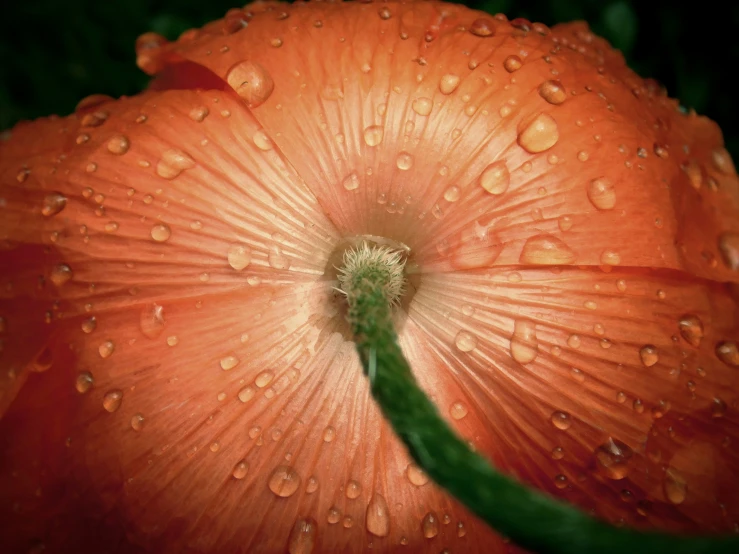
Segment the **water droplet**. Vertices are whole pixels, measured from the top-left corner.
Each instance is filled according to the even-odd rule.
[[[120,135],[116,135],[109,140],[107,144],[107,148],[110,153],[117,155],[123,155],[128,151],[130,147],[130,143],[128,139],[124,136]]]
[[[288,542],[288,550],[289,554],[311,554],[315,547],[317,527],[317,522],[312,518],[301,518],[296,521],[289,535]]]
[[[723,363],[735,367],[739,367],[739,347],[736,341],[722,341],[717,344],[715,349],[716,355]]]
[[[581,345],[581,339],[579,335],[573,334],[568,337],[567,342],[568,346],[569,346],[574,349],[578,349]]]
[[[433,103],[431,99],[424,97],[420,97],[413,100],[412,109],[419,115],[424,116],[428,116],[431,112],[433,107]]]
[[[236,356],[232,355],[224,356],[220,361],[220,367],[225,371],[231,370],[239,364],[239,360]]]
[[[513,55],[509,55],[504,61],[504,68],[510,73],[514,72],[522,67],[522,61],[519,56]]]
[[[238,392],[237,396],[240,401],[244,403],[248,402],[250,400],[255,396],[256,392],[254,388],[249,386],[243,388]]]
[[[611,250],[604,250],[601,255],[601,263],[612,266],[619,265],[621,261],[620,255],[616,252]]]
[[[626,444],[618,440],[609,437],[609,439],[595,450],[595,455],[598,471],[608,478],[614,480],[619,480],[623,479],[628,475],[629,469],[629,462],[633,455],[633,450]]]
[[[254,134],[253,139],[254,144],[262,151],[267,151],[271,150],[274,146],[273,142],[264,130],[259,130]]]
[[[448,95],[455,91],[459,85],[461,80],[459,76],[452,74],[446,74],[441,77],[439,84],[439,89],[442,94]]]
[[[678,328],[683,339],[691,345],[698,348],[704,335],[704,330],[703,323],[697,315],[691,314],[686,314],[679,319]]]
[[[510,183],[510,174],[505,162],[506,161],[500,160],[487,166],[480,175],[480,184],[484,190],[493,195],[500,195],[507,191]]]
[[[145,337],[151,339],[155,339],[159,337],[163,331],[165,324],[163,311],[163,307],[157,304],[147,304],[142,310],[140,314],[140,328]]]
[[[158,242],[165,242],[170,238],[171,234],[171,230],[169,226],[165,224],[157,224],[152,227],[151,231],[151,235],[152,239]]]
[[[75,387],[77,391],[82,394],[87,393],[92,387],[94,383],[94,379],[92,374],[88,371],[81,371],[77,376],[75,383]]]
[[[739,270],[739,233],[728,232],[721,235],[718,240],[718,247],[724,264],[730,269],[735,271]]]
[[[351,528],[353,525],[353,518],[350,516],[346,516],[343,520],[342,524],[344,528]]]
[[[54,192],[56,193],[51,193],[45,196],[41,212],[46,217],[50,217],[56,215],[64,209],[67,203],[67,198],[61,194]]]
[[[276,495],[280,497],[288,497],[294,494],[300,486],[301,482],[301,478],[297,472],[292,468],[288,466],[278,466],[272,473],[268,480],[268,488]]]
[[[332,525],[338,523],[341,518],[341,512],[338,508],[334,506],[328,510],[327,518],[327,522]]]
[[[665,474],[663,486],[665,495],[669,502],[676,505],[685,502],[687,495],[687,483],[685,479],[678,471],[671,467],[669,467]]]
[[[446,189],[443,196],[446,201],[450,202],[456,202],[460,197],[460,189],[456,186],[451,186]]]
[[[438,535],[439,529],[438,521],[438,517],[434,511],[427,513],[424,517],[421,524],[422,532],[424,537],[428,539],[434,538]]]
[[[392,17],[392,13],[391,12],[387,7],[382,7],[384,8],[379,9],[378,12],[379,17],[383,20],[387,20],[391,18]]]
[[[516,361],[522,364],[530,363],[535,360],[538,355],[538,343],[536,335],[536,327],[534,323],[526,320],[516,320],[514,323],[514,329],[510,344],[510,349],[511,357]]]
[[[116,412],[120,407],[122,403],[123,393],[121,390],[116,389],[106,392],[103,398],[103,406],[105,410],[111,413]]]
[[[641,360],[642,364],[646,367],[651,367],[655,365],[659,361],[659,357],[658,352],[656,347],[652,345],[645,345],[640,349],[639,353]]]
[[[98,351],[101,358],[108,358],[113,352],[115,348],[113,341],[109,340],[104,342],[98,347]]]
[[[336,435],[336,430],[331,426],[329,426],[325,428],[323,435],[323,441],[327,443],[329,443],[333,441]]]
[[[414,485],[419,487],[424,485],[429,482],[429,478],[425,472],[417,465],[411,462],[406,469],[406,474],[409,481]]]
[[[196,107],[192,109],[189,113],[189,117],[193,120],[197,122],[201,122],[209,115],[209,110],[203,106],[199,106],[201,107]]]
[[[362,488],[359,482],[354,480],[350,480],[347,484],[345,492],[346,497],[350,499],[356,499],[360,495]]]
[[[477,345],[477,338],[472,334],[463,330],[458,332],[455,338],[455,344],[458,350],[462,352],[469,352],[473,350]]]
[[[240,460],[235,466],[232,472],[233,479],[242,480],[246,477],[249,468],[249,464],[244,460]]]
[[[366,516],[366,527],[368,532],[379,537],[384,537],[388,536],[390,528],[390,522],[389,509],[386,500],[382,495],[375,493],[372,497],[367,507]]]
[[[274,377],[274,373],[271,371],[264,371],[257,375],[255,381],[255,385],[259,388],[263,388],[270,384]]]
[[[73,276],[73,273],[70,267],[66,264],[58,264],[51,269],[50,275],[50,279],[53,284],[59,287],[65,284],[71,280]]]
[[[458,401],[451,404],[449,413],[453,420],[460,420],[464,418],[468,414],[468,410],[465,404]]]
[[[291,265],[290,258],[283,254],[279,247],[275,246],[270,251],[268,255],[268,262],[271,267],[278,270],[284,270],[289,269],[290,265]]]
[[[551,416],[551,420],[553,424],[556,428],[561,430],[565,430],[569,429],[572,423],[569,413],[562,411],[554,411]]]
[[[495,27],[494,23],[491,19],[487,18],[481,18],[476,20],[471,24],[469,28],[469,32],[474,35],[480,37],[488,37],[493,35],[495,31]]]
[[[561,82],[554,80],[547,80],[540,85],[539,90],[539,95],[548,102],[555,105],[563,104],[567,97],[566,92]]]
[[[171,180],[179,176],[182,172],[195,166],[195,162],[192,157],[180,150],[175,149],[171,149],[164,152],[157,164],[156,171],[157,175],[165,179]]]
[[[396,161],[396,165],[400,170],[405,171],[409,170],[413,166],[414,160],[413,156],[407,152],[400,152],[397,157]]]
[[[234,245],[230,246],[227,255],[228,263],[234,270],[241,271],[249,265],[251,261],[251,252],[249,248],[244,245]]]
[[[355,190],[359,187],[360,183],[359,179],[356,173],[352,172],[347,176],[343,179],[342,184],[345,190],[350,191]]]
[[[568,485],[568,480],[566,476],[561,474],[559,474],[554,477],[554,481],[555,487],[559,489],[563,489],[567,487]]]
[[[560,460],[564,458],[564,450],[562,447],[558,446],[551,451],[551,455],[552,459],[556,460]]]
[[[588,186],[587,195],[591,203],[599,210],[609,210],[614,208],[616,201],[616,196],[614,187],[610,180],[605,177],[591,180]]]
[[[523,122],[519,128],[518,143],[525,150],[530,153],[538,153],[543,152],[551,148],[558,142],[559,136],[559,129],[557,124],[553,117],[545,113],[541,113],[532,118],[528,119]]]
[[[383,127],[376,125],[367,127],[364,131],[364,137],[365,143],[369,146],[373,147],[379,145],[382,141],[384,136],[384,132]]]
[[[727,409],[727,405],[724,401],[719,398],[714,398],[711,405],[711,413],[713,418],[720,418],[725,416]]]
[[[226,77],[227,82],[246,103],[249,108],[254,108],[259,106],[265,102],[270,96],[274,89],[274,81],[268,72],[262,66],[252,61],[248,60],[237,63],[228,70]]]
[[[131,426],[134,431],[141,431],[143,428],[145,419],[143,415],[139,413],[136,414],[131,417]]]
[[[524,245],[519,259],[521,263],[536,265],[549,265],[572,264],[576,258],[574,252],[561,240],[549,234],[541,234],[529,238]]]
[[[735,172],[735,168],[731,156],[725,148],[717,148],[712,151],[712,161],[715,168],[726,175],[733,175]]]

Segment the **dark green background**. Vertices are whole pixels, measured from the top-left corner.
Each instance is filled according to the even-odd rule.
[[[116,96],[135,93],[146,85],[146,77],[135,66],[134,41],[139,34],[151,30],[173,39],[184,30],[223,16],[226,10],[237,5],[233,0],[131,0],[124,2],[107,2],[103,0],[9,0],[0,11],[0,100],[0,130],[12,126],[16,121],[53,113],[70,113],[79,99],[94,92]],[[501,0],[471,1],[467,3],[477,8],[550,24],[577,19],[588,20],[594,30],[624,52],[631,66],[642,75],[656,78],[687,107],[692,107],[718,121],[723,129],[727,143],[735,158],[739,155],[739,111],[735,108],[739,94],[739,3],[728,1],[724,4],[709,0],[700,3],[659,0],[536,0],[529,1]]]

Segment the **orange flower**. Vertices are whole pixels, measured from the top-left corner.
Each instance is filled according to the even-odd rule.
[[[414,467],[371,399],[352,343],[334,267],[348,247],[365,237],[406,249],[408,286],[396,315],[401,345],[423,387],[458,431],[503,471],[614,523],[684,532],[733,530],[739,522],[739,348],[739,181],[716,124],[692,113],[684,115],[659,87],[627,70],[621,56],[579,22],[553,28],[437,2],[366,4],[257,2],[170,43],[149,33],[136,44],[139,66],[156,77],[150,90],[131,98],[90,97],[70,116],[20,124],[0,143],[0,414],[0,536],[9,553],[44,546],[48,552],[391,552],[503,552],[509,547]]]

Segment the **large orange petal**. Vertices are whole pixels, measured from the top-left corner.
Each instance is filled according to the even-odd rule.
[[[158,77],[151,91],[131,99],[87,98],[74,116],[19,125],[0,146],[2,291],[0,295],[2,448],[2,534],[13,549],[150,551],[393,551],[403,544],[418,552],[506,550],[505,544],[415,469],[372,402],[350,339],[334,277],[342,250],[360,235],[378,236],[410,247],[410,291],[397,318],[401,343],[422,385],[461,434],[505,471],[612,521],[681,531],[733,529],[739,516],[736,485],[738,355],[737,274],[737,178],[716,126],[699,116],[679,114],[675,103],[625,68],[622,58],[580,24],[554,28],[486,16],[459,6],[428,2],[404,4],[253,4],[172,43],[147,34],[137,43],[140,66]]]

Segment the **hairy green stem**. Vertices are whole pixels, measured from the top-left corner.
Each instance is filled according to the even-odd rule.
[[[498,532],[520,546],[541,554],[582,554],[596,552],[600,554],[632,554],[666,552],[673,554],[726,554],[739,552],[739,537],[678,536],[611,526],[567,504],[526,486],[496,471],[486,459],[474,452],[444,421],[435,406],[419,387],[399,346],[392,321],[392,304],[398,300],[396,295],[399,257],[389,260],[389,249],[371,249],[365,245],[362,250],[353,252],[346,258],[340,280],[348,302],[348,314],[363,367],[370,380],[372,393],[383,413],[414,459],[432,479]]]

